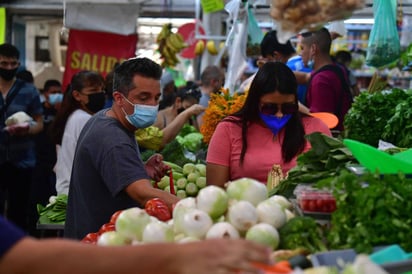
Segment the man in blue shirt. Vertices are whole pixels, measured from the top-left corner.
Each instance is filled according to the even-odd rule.
[[[6,217],[26,231],[28,227],[28,205],[32,172],[34,166],[36,161],[35,156],[33,136],[41,131],[43,127],[42,109],[38,90],[32,85],[16,78],[16,72],[20,64],[19,59],[19,52],[17,48],[10,44],[2,44],[0,47],[0,89],[1,93],[0,100],[0,212],[4,212],[4,207],[7,200],[7,206]],[[23,112],[32,118],[32,122],[28,123],[18,123],[6,126],[6,120],[11,116],[18,112]]]

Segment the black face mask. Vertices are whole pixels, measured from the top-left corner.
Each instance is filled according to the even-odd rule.
[[[95,113],[104,108],[105,102],[106,96],[105,98],[105,93],[101,92],[97,93],[93,93],[88,95],[88,102],[86,105],[87,109],[91,111],[93,113]]]
[[[8,69],[0,68],[0,77],[4,79],[5,81],[9,81],[13,79],[16,76],[17,68],[13,69]]]
[[[181,113],[186,109],[182,107],[178,109],[177,112],[179,114]]]

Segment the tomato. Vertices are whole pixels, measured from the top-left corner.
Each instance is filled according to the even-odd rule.
[[[115,224],[118,217],[123,210],[119,210],[112,214],[109,224],[110,223]]]
[[[308,211],[317,211],[317,205],[315,200],[309,200],[308,205]]]
[[[115,223],[108,222],[110,223],[107,223],[101,226],[101,227],[98,232],[99,235],[105,232],[110,231],[115,231]]]
[[[172,215],[169,209],[167,204],[162,200],[159,198],[153,198],[146,202],[145,207],[146,212],[150,215],[153,216],[162,221],[167,221],[171,219]]]
[[[316,202],[316,211],[323,211],[324,205],[325,205],[324,200],[320,199],[317,199]]]
[[[81,241],[81,242],[89,244],[96,244],[98,239],[99,235],[98,233],[88,233]]]

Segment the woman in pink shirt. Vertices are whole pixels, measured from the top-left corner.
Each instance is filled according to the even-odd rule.
[[[284,176],[296,163],[297,156],[310,149],[310,143],[303,137],[307,134],[318,131],[331,136],[330,130],[320,119],[303,114],[298,111],[297,82],[293,72],[284,64],[280,62],[268,62],[260,68],[251,84],[247,98],[243,107],[237,112],[223,119],[218,125],[209,144],[207,156],[207,183],[223,187],[226,182],[244,177],[253,178],[263,183],[267,183],[267,176],[273,165],[277,164],[281,166]]]

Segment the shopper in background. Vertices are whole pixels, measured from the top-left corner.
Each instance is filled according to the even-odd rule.
[[[335,129],[339,131],[343,131],[343,126],[344,118],[352,103],[352,96],[350,91],[347,77],[343,68],[333,63],[330,55],[331,39],[330,34],[326,27],[314,32],[303,33],[301,43],[301,54],[303,62],[309,66],[313,66],[313,70],[307,93],[307,105],[311,112],[329,112],[334,114],[339,118],[339,123]]]
[[[160,78],[161,90],[161,96],[159,104],[159,110],[161,110],[167,107],[172,105],[174,101],[176,95],[176,91],[177,91],[173,77],[171,73],[167,71],[165,71],[162,75],[161,80]]]
[[[92,231],[98,231],[101,226],[109,220],[111,215],[118,210],[136,206],[144,207],[147,200],[156,197],[163,199],[170,207],[179,200],[176,196],[152,186],[151,180],[159,181],[170,168],[163,163],[161,154],[155,154],[144,164],[140,157],[139,150],[134,134],[137,129],[150,127],[156,120],[160,95],[160,80],[162,69],[158,64],[147,58],[136,58],[125,61],[115,69],[113,91],[113,97],[114,101],[111,109],[106,109],[96,114],[88,121],[79,137],[73,164],[64,234],[65,237],[81,239],[88,233]]]
[[[217,93],[224,84],[225,76],[223,70],[217,66],[207,66],[203,71],[200,78],[201,82],[200,91],[201,89],[201,96],[199,102],[200,105],[207,107],[211,97],[209,96],[213,93]],[[197,123],[200,129],[203,122],[203,118],[204,112],[197,115]]]
[[[306,73],[310,73],[312,69],[304,65],[301,56],[297,54],[295,49],[289,39],[285,44],[279,43],[276,30],[266,33],[260,45],[261,49],[261,53],[265,60],[278,61],[284,63],[293,71],[297,71]],[[298,101],[305,105],[306,99],[307,83],[303,83],[298,85]]]
[[[154,125],[155,126],[161,129],[165,129],[171,124],[174,119],[180,119],[182,123],[179,123],[177,133],[185,123],[188,122],[192,125],[198,129],[196,118],[192,120],[192,118],[205,110],[204,106],[198,104],[201,96],[201,93],[199,88],[195,86],[192,87],[187,87],[179,89],[174,97],[174,103],[170,106],[164,109],[159,111],[157,117],[156,121]]]
[[[16,78],[16,72],[20,64],[19,59],[20,54],[17,48],[10,44],[2,44],[0,47],[0,89],[1,93],[0,100],[0,213],[5,212],[6,216],[24,230],[28,230],[28,207],[30,192],[30,186],[32,178],[32,172],[36,162],[33,136],[39,133],[43,128],[42,109],[38,90],[32,85]],[[20,111],[24,112],[32,118],[33,122],[17,123],[6,127],[5,121],[11,116]]]
[[[331,136],[330,130],[320,119],[300,113],[298,109],[297,88],[297,81],[291,69],[281,62],[266,62],[258,71],[251,84],[247,98],[242,108],[237,112],[227,117],[219,123],[209,144],[207,156],[207,183],[223,187],[226,182],[244,177],[253,178],[263,183],[267,183],[267,175],[275,164],[280,165],[284,176],[295,165],[298,155],[310,149],[310,144],[303,136],[317,131]]]
[[[252,242],[241,239],[234,240],[226,239],[218,239],[199,241],[185,244],[167,243],[149,244],[130,246],[105,247],[82,243],[64,239],[36,239],[25,236],[23,232],[0,216],[0,273],[14,274],[21,273],[30,274],[47,273],[52,272],[56,274],[112,274],[116,273],[129,274],[152,274],[156,273],[171,274],[201,274],[218,273],[225,274],[245,272],[250,273],[261,273],[252,263],[270,264],[270,252],[267,248]]]
[[[56,195],[56,176],[53,170],[57,160],[56,147],[48,132],[51,124],[53,122],[59,108],[60,108],[63,98],[61,83],[57,80],[53,79],[49,79],[44,84],[42,91],[45,100],[42,104],[43,110],[43,115],[44,127],[42,131],[35,136],[36,165],[33,172],[33,177],[31,189],[30,223],[31,227],[31,234],[36,236],[36,224],[39,217],[37,211],[37,204],[48,205],[50,195]]]
[[[34,78],[32,72],[28,70],[24,69],[19,71],[18,71],[16,75],[16,78],[24,81],[28,83],[34,84]]]
[[[348,77],[348,79],[352,95],[353,98],[361,93],[357,84],[357,80],[353,72],[350,68],[350,65],[352,60],[352,56],[350,52],[345,50],[341,50],[337,52],[336,53],[334,57],[336,62],[336,63],[342,66],[345,70]]]
[[[86,123],[94,113],[102,109],[105,103],[104,82],[103,77],[96,72],[88,71],[80,71],[73,76],[68,90],[65,95],[62,105],[55,119],[50,128],[50,133],[54,142],[57,146],[57,162],[55,167],[56,177],[56,188],[57,194],[68,194],[71,174],[75,150],[80,133]]]

